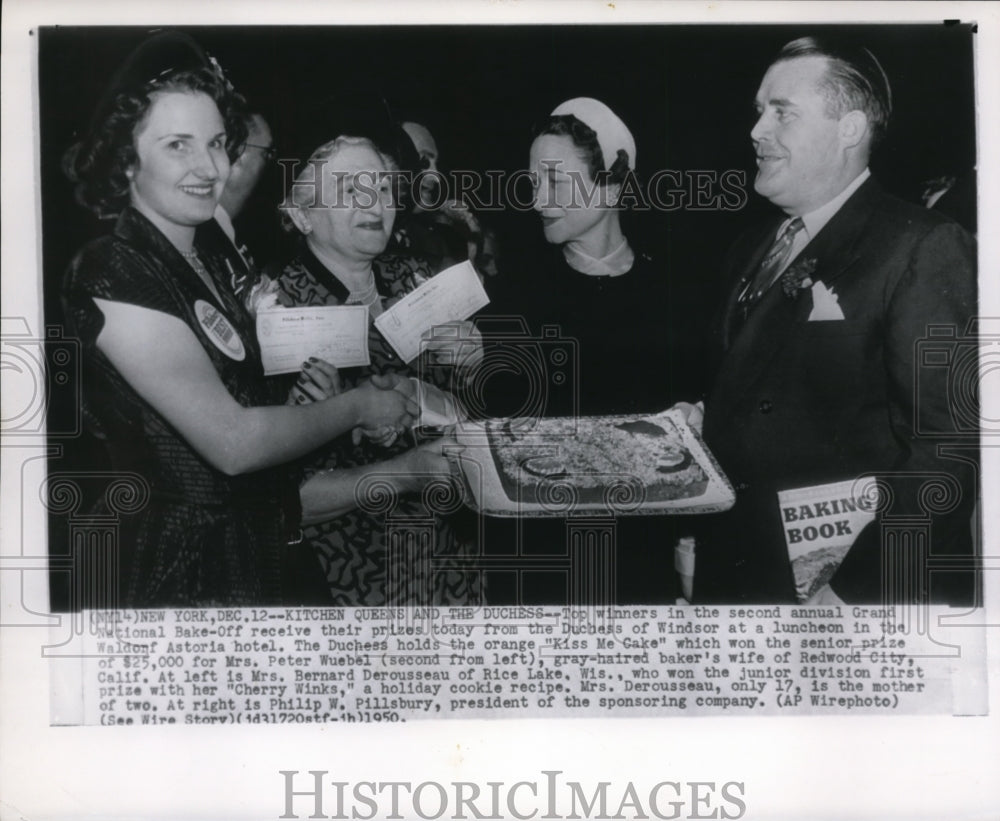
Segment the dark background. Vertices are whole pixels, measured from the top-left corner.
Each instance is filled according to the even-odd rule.
[[[873,159],[872,171],[890,191],[917,201],[924,179],[946,174],[974,174],[976,151],[972,26],[943,23],[939,25],[827,26],[605,26],[319,27],[197,27],[185,28],[226,70],[232,82],[271,123],[279,151],[289,148],[322,99],[380,89],[398,119],[425,122],[437,139],[443,169],[502,170],[508,173],[526,167],[533,126],[561,101],[576,96],[593,96],[609,104],[634,132],[640,180],[661,169],[747,172],[748,203],[738,211],[655,210],[631,215],[625,226],[634,243],[658,258],[693,333],[706,323],[724,288],[717,275],[720,259],[738,231],[770,208],[751,192],[754,169],[749,133],[754,121],[752,102],[764,70],[784,42],[806,34],[837,32],[867,46],[879,57],[892,84],[895,108],[887,139]],[[62,154],[86,124],[107,80],[150,28],[42,28],[39,32],[39,73],[43,267],[46,325],[60,325],[59,286],[68,262],[83,242],[111,230],[77,205],[59,166]],[[510,210],[485,216],[500,234],[501,251],[538,240],[541,232],[534,214]],[[100,447],[85,436],[64,441],[61,455],[51,460],[50,470],[86,469],[103,464]],[[265,181],[250,215],[265,256],[269,249],[271,205],[281,199],[278,168]],[[50,552],[65,555],[67,532],[64,517],[50,517]],[[48,429],[63,430],[77,409],[52,401]],[[66,598],[59,582],[53,588],[54,607]]]
[[[971,170],[975,164],[975,123],[972,56],[973,34],[967,25],[832,26],[593,26],[186,28],[220,62],[234,84],[271,121],[279,150],[295,145],[296,134],[320,101],[332,96],[379,88],[399,120],[416,119],[428,125],[437,139],[444,169],[515,170],[526,167],[533,126],[558,103],[573,96],[592,96],[607,102],[630,127],[636,138],[640,178],[659,170],[746,170],[749,187],[754,173],[749,131],[754,121],[752,103],[759,81],[771,58],[786,41],[807,33],[838,31],[874,50],[893,84],[895,111],[888,138],[872,162],[873,171],[888,188],[909,199],[918,196],[922,179]],[[66,264],[84,241],[108,230],[72,201],[71,188],[60,172],[59,158],[85,124],[110,75],[150,30],[133,28],[42,28],[40,36],[40,104],[44,256],[48,317],[58,319],[53,299]],[[659,252],[663,236],[685,234],[700,251],[698,265],[710,270],[738,226],[762,208],[751,191],[749,204],[738,213],[679,211],[641,215],[631,228]],[[541,233],[531,213],[489,215],[508,234]],[[259,192],[262,206],[281,197],[276,173],[270,189]],[[668,275],[683,278],[686,271],[674,269]]]

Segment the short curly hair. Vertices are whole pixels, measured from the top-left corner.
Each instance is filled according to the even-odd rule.
[[[116,218],[129,202],[129,181],[126,173],[138,160],[135,148],[135,133],[147,115],[157,94],[169,92],[204,93],[216,103],[225,125],[227,154],[232,163],[242,152],[247,138],[246,102],[219,73],[208,67],[163,73],[139,88],[119,91],[98,113],[84,138],[70,147],[63,157],[63,171],[74,184],[77,201],[101,219]]]
[[[575,116],[571,114],[551,116],[537,127],[534,132],[535,139],[545,135],[568,136],[587,164],[592,181],[601,184],[622,184],[628,176],[630,158],[625,150],[619,148],[617,156],[605,173],[605,159],[595,131]]]

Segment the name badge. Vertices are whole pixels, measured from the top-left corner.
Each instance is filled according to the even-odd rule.
[[[245,347],[237,331],[223,314],[207,302],[203,300],[197,300],[194,304],[194,310],[199,322],[207,336],[218,349],[235,361],[244,361],[246,354]]]

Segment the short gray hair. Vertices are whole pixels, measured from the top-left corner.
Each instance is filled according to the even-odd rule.
[[[291,207],[310,207],[315,205],[318,188],[315,177],[320,167],[345,148],[357,146],[368,148],[376,154],[389,172],[398,171],[398,166],[392,156],[382,151],[370,138],[342,135],[321,145],[312,152],[297,174],[281,207],[282,213],[282,226],[287,231],[293,231],[294,227],[284,210]]]

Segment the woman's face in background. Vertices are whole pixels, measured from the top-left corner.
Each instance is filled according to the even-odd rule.
[[[580,151],[568,136],[544,134],[535,139],[531,147],[529,162],[535,185],[533,207],[541,216],[545,238],[550,243],[559,244],[582,239],[615,211],[601,204],[607,194],[597,186]]]
[[[306,209],[310,240],[345,258],[353,260],[370,260],[381,254],[389,242],[395,217],[395,205],[386,167],[379,154],[366,145],[345,145],[326,161],[317,165],[322,177],[322,190],[317,192],[316,203]]]
[[[200,92],[170,91],[155,93],[145,117],[136,127],[134,137],[137,161],[127,173],[130,183],[130,199],[133,206],[169,235],[177,226],[193,227],[212,219],[220,195],[230,172],[224,122],[212,97]]]

